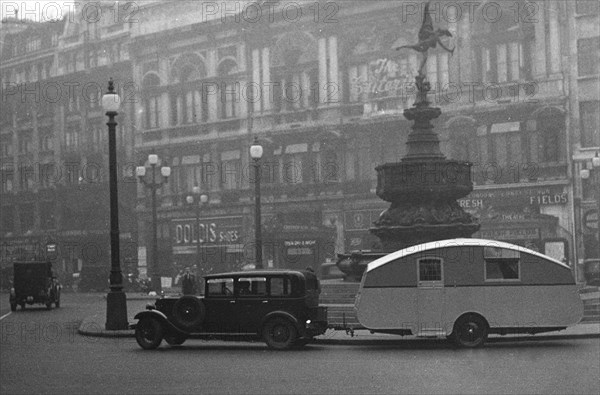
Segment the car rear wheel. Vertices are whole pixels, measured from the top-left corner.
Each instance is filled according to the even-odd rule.
[[[287,349],[293,346],[297,338],[297,331],[294,325],[289,320],[282,318],[273,318],[266,323],[263,329],[263,338],[266,344],[272,349],[281,350]]]
[[[52,307],[52,302],[46,302],[46,307],[49,311]]]
[[[26,303],[21,303],[21,309],[24,310],[26,309]]]
[[[186,340],[187,339],[185,336],[176,334],[177,335],[165,335],[164,339],[168,344],[172,346],[179,345],[183,344]]]
[[[144,349],[149,350],[158,348],[163,340],[164,330],[162,324],[156,319],[150,317],[146,317],[139,320],[135,330],[135,335],[137,343]]]
[[[476,315],[468,315],[462,317],[457,320],[454,326],[452,335],[454,341],[458,346],[468,348],[474,348],[482,346],[485,342],[487,338],[488,328],[487,323],[480,317]]]

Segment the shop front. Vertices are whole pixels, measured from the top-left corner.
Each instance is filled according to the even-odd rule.
[[[478,188],[465,198],[458,200],[460,206],[479,219],[481,226],[479,231],[475,233],[472,237],[503,241],[523,246],[545,254],[561,261],[570,262],[571,252],[570,240],[572,236],[567,230],[569,225],[560,221],[568,221],[569,216],[568,193],[566,185],[549,185],[547,186],[534,186],[494,189]]]
[[[321,211],[297,212],[279,213],[265,220],[263,239],[263,253],[267,267],[303,270],[309,268],[317,271],[324,262],[334,261],[335,255],[336,227],[322,225]]]

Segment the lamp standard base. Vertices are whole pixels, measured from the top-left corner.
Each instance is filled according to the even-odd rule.
[[[129,325],[127,317],[126,294],[121,290],[111,290],[107,295],[107,318],[105,328],[107,330],[127,330]]]

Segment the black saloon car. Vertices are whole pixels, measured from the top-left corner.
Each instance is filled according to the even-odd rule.
[[[51,262],[27,261],[29,262],[15,262],[13,268],[13,286],[10,291],[10,295],[9,299],[11,311],[16,311],[17,305],[20,305],[22,309],[25,309],[27,304],[31,305],[36,304],[45,304],[49,310],[53,303],[56,307],[60,307],[60,299],[61,287],[52,270],[52,266]]]
[[[137,343],[144,349],[156,349],[164,339],[169,345],[180,345],[188,338],[235,340],[258,340],[262,338],[271,349],[283,349],[304,346],[316,336],[324,333],[327,328],[327,313],[325,307],[319,307],[320,284],[315,274],[309,271],[281,270],[258,270],[252,271],[213,274],[204,276],[204,297],[186,296],[178,298],[162,298],[157,300],[155,305],[147,305],[147,310],[139,313],[134,317],[139,321],[134,325]]]

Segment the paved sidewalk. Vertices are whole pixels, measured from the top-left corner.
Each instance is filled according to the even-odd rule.
[[[424,340],[413,336],[404,336],[381,334],[372,334],[367,330],[362,329],[349,333],[343,330],[331,330],[316,338],[314,343],[323,344],[357,345],[395,343],[405,341]],[[561,331],[550,332],[533,335],[523,334],[502,336],[498,335],[489,335],[489,341],[540,340],[583,338],[600,338],[600,323],[580,323]],[[81,335],[99,337],[134,337],[134,331],[130,329],[118,331],[105,331],[106,310],[102,309],[83,319],[78,331]],[[128,320],[131,324],[136,322],[133,317],[139,312],[144,310],[147,303],[152,303],[156,300],[156,296],[149,296],[138,294],[127,294],[128,306]]]

